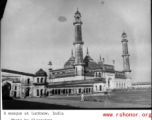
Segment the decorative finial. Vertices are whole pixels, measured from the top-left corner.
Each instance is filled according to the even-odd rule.
[[[127,35],[124,31],[123,29],[122,38],[126,38],[127,36]]]
[[[77,6],[77,10],[78,12],[78,8]]]
[[[115,64],[115,60],[113,60],[113,64]]]
[[[71,51],[71,55],[73,56],[73,48]]]
[[[100,56],[100,62],[101,60],[101,54]]]
[[[49,65],[51,66],[52,64],[51,60],[48,64]]]
[[[105,59],[103,57],[103,62],[105,62]]]
[[[88,46],[87,48],[87,55],[89,55]]]

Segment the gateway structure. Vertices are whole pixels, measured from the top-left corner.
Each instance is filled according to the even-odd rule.
[[[75,56],[73,55],[73,51],[72,51],[70,59],[64,64],[64,68],[62,69],[57,69],[55,70],[49,69],[49,79],[50,83],[47,86],[48,90],[47,88],[48,95],[59,95],[70,94],[93,93],[106,92],[107,90],[118,89],[124,89],[131,88],[131,78],[130,74],[131,72],[130,68],[128,47],[127,42],[128,42],[126,33],[123,32],[122,37],[123,55],[122,54],[123,60],[123,66],[124,70],[122,71],[116,71],[114,66],[115,62],[113,59],[113,65],[104,64],[104,57],[102,61],[100,56],[100,61],[97,63],[93,60],[89,54],[89,52],[87,48],[87,53],[85,57],[83,57],[83,47],[84,43],[82,39],[82,32],[81,28],[82,24],[81,18],[81,14],[77,9],[77,11],[74,16],[75,20],[73,24],[75,29],[75,40],[73,43],[75,50]]]
[[[18,98],[33,97],[37,97],[46,96],[47,75],[46,72],[41,69],[39,70],[34,74],[33,74],[22,72],[11,70],[6,69],[2,69],[2,93],[3,97],[14,97]]]

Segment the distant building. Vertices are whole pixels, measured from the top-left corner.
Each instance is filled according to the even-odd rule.
[[[75,48],[75,55],[73,55],[73,51],[72,50],[71,56],[68,61],[64,64],[64,68],[60,69],[49,69],[49,74],[48,78],[46,72],[41,69],[35,74],[32,74],[14,71],[10,70],[2,69],[2,80],[3,86],[8,86],[4,88],[10,90],[9,95],[15,97],[28,97],[26,96],[33,97],[47,96],[58,95],[68,95],[66,94],[72,95],[83,94],[81,93],[87,94],[102,93],[113,90],[114,89],[128,89],[132,87],[131,72],[130,68],[128,46],[127,42],[128,42],[126,33],[123,32],[122,36],[122,40],[123,54],[122,53],[123,61],[123,68],[125,68],[121,71],[116,71],[115,68],[115,62],[113,59],[113,65],[105,64],[104,57],[102,60],[100,55],[100,62],[96,62],[90,57],[88,49],[85,57],[83,57],[83,44],[81,27],[82,23],[81,18],[81,13],[77,10],[74,16],[75,20],[73,24],[75,28],[75,40],[73,44]]]
[[[151,89],[151,82],[135,82],[137,83],[133,83],[132,86],[133,89]]]

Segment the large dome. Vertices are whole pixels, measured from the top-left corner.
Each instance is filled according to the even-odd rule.
[[[73,50],[70,58],[64,65],[64,68],[73,68],[73,66],[75,62],[75,57],[73,55]]]

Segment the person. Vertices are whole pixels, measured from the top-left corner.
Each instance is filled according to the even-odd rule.
[[[81,97],[81,101],[84,101],[84,96],[82,92]]]

